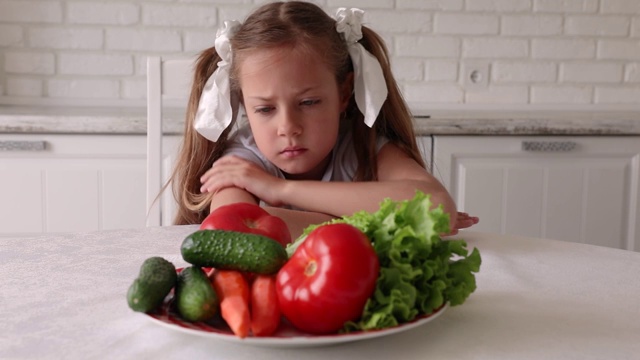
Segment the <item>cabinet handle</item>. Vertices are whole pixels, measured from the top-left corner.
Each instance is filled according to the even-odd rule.
[[[4,141],[0,141],[0,151],[44,151],[46,148],[46,141],[16,141],[6,140]]]
[[[522,141],[522,150],[532,152],[569,152],[573,150],[577,147],[577,143],[572,141]]]

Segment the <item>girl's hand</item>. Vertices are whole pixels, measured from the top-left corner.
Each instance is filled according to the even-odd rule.
[[[212,166],[201,178],[201,192],[215,193],[225,188],[234,187],[243,189],[272,206],[279,206],[283,205],[278,196],[279,190],[285,185],[285,180],[270,175],[261,168],[252,162],[235,156],[226,156],[217,160]]]
[[[471,227],[479,222],[479,218],[471,216],[467,213],[463,212],[458,212],[455,224],[455,228],[448,234],[446,235],[454,235],[458,233],[458,230],[465,228]]]

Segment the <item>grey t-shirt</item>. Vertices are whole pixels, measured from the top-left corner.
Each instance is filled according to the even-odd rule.
[[[345,131],[340,133],[338,139],[332,153],[332,158],[322,178],[322,181],[353,181],[357,167],[357,157],[351,139],[351,135],[350,131]],[[230,143],[224,155],[234,155],[252,162],[256,164],[272,175],[284,179],[284,173],[272,163],[261,153],[256,144],[249,125],[245,123],[232,135]],[[380,137],[377,141],[377,152],[388,142],[388,138]]]

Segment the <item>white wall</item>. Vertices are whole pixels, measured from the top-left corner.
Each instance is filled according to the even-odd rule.
[[[588,104],[608,106],[634,106],[640,103],[640,0],[321,0],[316,2],[332,14],[338,6],[355,6],[366,10],[365,21],[388,41],[395,72],[409,102],[443,105],[474,104],[576,106]],[[148,54],[193,54],[213,44],[216,29],[225,19],[242,18],[261,0],[0,0],[0,104],[111,105],[143,105],[145,96],[145,59]],[[467,84],[464,80],[471,69],[481,70],[482,78],[478,84]]]

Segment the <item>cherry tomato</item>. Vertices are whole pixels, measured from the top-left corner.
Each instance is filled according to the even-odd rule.
[[[206,217],[200,226],[200,229],[215,229],[235,231],[262,235],[276,240],[284,246],[291,242],[291,236],[287,225],[281,218],[271,215],[264,209],[257,205],[249,203],[235,203],[226,205],[217,208]]]
[[[336,332],[342,328],[345,322],[358,319],[361,315],[366,302],[374,291],[379,271],[379,261],[369,239],[358,229],[348,224],[331,224],[318,227],[308,235],[306,240],[300,245],[285,265],[278,272],[276,280],[276,290],[282,313],[296,328],[314,334],[323,334]]]

